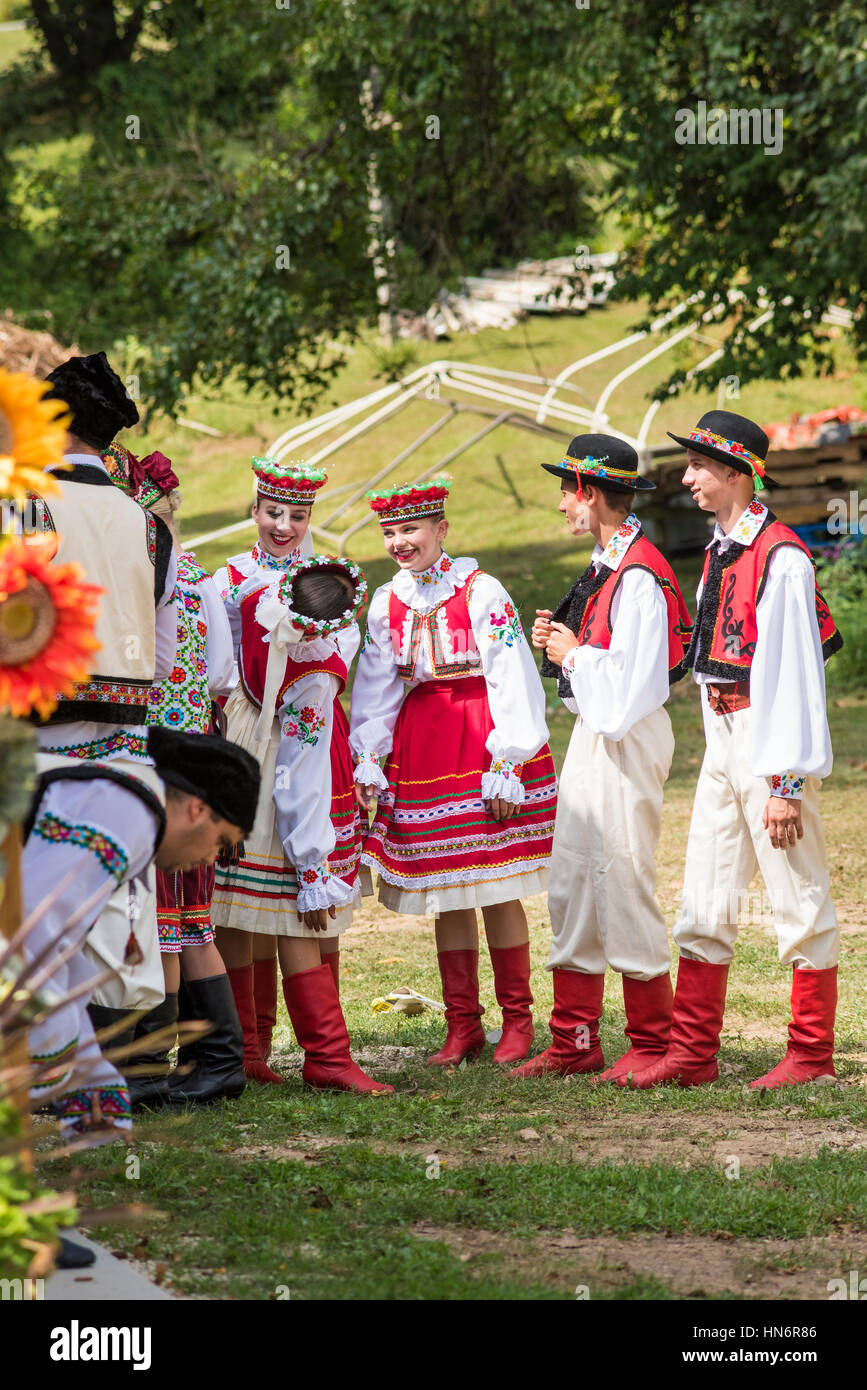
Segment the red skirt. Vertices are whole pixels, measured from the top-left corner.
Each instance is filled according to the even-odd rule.
[[[160,951],[164,953],[178,953],[184,946],[208,944],[216,939],[210,920],[211,902],[214,885],[215,871],[213,865],[199,865],[190,869],[173,873],[156,870],[157,892],[157,915]]]
[[[482,777],[492,761],[485,743],[493,727],[484,677],[467,677],[453,681],[440,679],[424,682],[408,692],[397,719],[392,750],[383,769],[389,785],[379,798],[375,818],[365,838],[362,860],[401,896],[420,893],[426,900],[423,911],[447,911],[459,905],[487,905],[542,891],[546,884],[539,877],[550,861],[556,806],[556,774],[548,744],[524,764],[522,779],[526,797],[514,816],[499,823],[486,811],[481,795]],[[399,902],[380,887],[384,903],[400,911],[412,911],[409,901]],[[469,887],[482,890],[462,901],[451,890]],[[437,908],[437,894],[442,896],[442,907]]]

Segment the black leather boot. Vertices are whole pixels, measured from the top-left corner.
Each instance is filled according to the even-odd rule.
[[[98,1032],[124,1020],[128,1020],[128,1026],[118,1031],[108,1040],[100,1044],[103,1053],[130,1046],[134,1039],[138,1014],[134,1010],[110,1008],[91,1002],[87,1009],[94,1031]],[[127,1064],[124,1056],[119,1056],[115,1062],[118,1070],[122,1072]]]
[[[169,1100],[169,1054],[175,1044],[176,1031],[150,1051],[139,1053],[130,1058],[129,1071],[136,1073],[127,1077],[132,1108],[161,1106]],[[176,1024],[178,1017],[178,993],[166,993],[165,999],[140,1020],[135,1031],[136,1041]]]
[[[170,1081],[169,1097],[172,1102],[205,1104],[225,1098],[232,1099],[240,1095],[245,1085],[243,1058],[243,1035],[228,976],[223,974],[204,979],[185,981],[183,988],[183,1019],[207,1020],[214,1025],[211,1032],[181,1050],[178,1066]],[[181,1065],[193,1067],[187,1075],[181,1075]]]

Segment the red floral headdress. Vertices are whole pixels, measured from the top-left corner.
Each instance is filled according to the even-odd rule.
[[[403,485],[380,492],[369,492],[370,506],[383,526],[431,516],[443,512],[451,484],[448,478],[436,478],[428,486]]]
[[[321,469],[301,464],[281,465],[276,459],[269,457],[253,457],[252,468],[255,475],[257,494],[273,500],[292,505],[312,505],[318,491],[327,481],[327,474]]]

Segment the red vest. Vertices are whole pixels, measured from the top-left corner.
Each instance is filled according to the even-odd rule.
[[[389,599],[389,623],[394,660],[401,678],[408,683],[412,680],[421,641],[425,638],[435,679],[457,679],[478,676],[481,672],[481,660],[470,620],[468,605],[473,582],[482,571],[478,569],[471,573],[463,587],[427,614],[419,614],[391,593]],[[401,658],[407,615],[411,615],[408,652],[403,662]]]
[[[610,647],[612,630],[611,611],[613,600],[624,575],[632,568],[644,569],[652,575],[663,591],[666,603],[668,622],[668,661],[670,680],[675,681],[682,673],[681,667],[691,632],[691,619],[677,580],[669,563],[644,534],[639,534],[631,543],[616,571],[609,571],[604,583],[588,598],[577,634],[580,644],[605,649]]]
[[[252,702],[261,708],[264,693],[267,662],[270,645],[264,641],[267,631],[255,620],[256,607],[264,589],[259,589],[245,597],[240,606],[241,622],[241,636],[238,666],[243,689]],[[328,658],[307,662],[298,662],[288,657],[276,703],[279,708],[288,689],[305,675],[317,672],[326,672],[337,677],[339,683],[338,696],[344,691],[347,677],[347,666],[336,650]]]
[[[742,679],[748,675],[756,648],[757,632],[756,608],[764,589],[771,555],[781,546],[794,546],[812,558],[808,548],[792,530],[779,521],[769,512],[763,527],[745,549],[734,547],[722,554],[713,546],[706,555],[703,573],[703,587],[692,645],[686,663],[699,672],[725,680]],[[816,615],[825,660],[843,645],[826,602],[816,586]]]

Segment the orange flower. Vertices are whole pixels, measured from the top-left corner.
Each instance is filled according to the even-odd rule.
[[[83,569],[77,564],[51,564],[56,545],[54,536],[29,540],[9,536],[0,545],[0,711],[23,717],[34,711],[46,719],[55,708],[59,698],[73,695],[76,682],[87,680],[92,670],[91,654],[101,646],[94,635],[98,611],[97,597],[104,590],[85,581]]]
[[[71,415],[57,399],[43,400],[44,393],[50,388],[48,384],[22,373],[16,373],[0,368],[0,496],[10,496],[21,503],[31,490],[44,494],[55,494],[58,490],[55,481],[43,470],[61,464],[66,438],[66,427]]]

